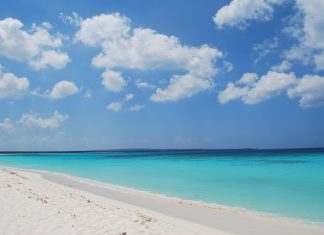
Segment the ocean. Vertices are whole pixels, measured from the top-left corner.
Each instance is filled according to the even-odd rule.
[[[252,210],[281,216],[294,218],[316,223],[324,223],[324,149],[294,149],[290,150],[195,150],[113,151],[70,153],[30,153],[0,154],[0,165],[7,166],[52,171],[109,183],[186,199]]]

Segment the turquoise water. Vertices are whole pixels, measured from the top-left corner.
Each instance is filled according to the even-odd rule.
[[[243,208],[296,218],[319,223],[324,223],[324,149],[317,150],[288,150],[256,151],[169,151],[121,152],[79,153],[44,154],[28,154],[0,155],[0,165],[53,171],[92,179],[182,198]]]

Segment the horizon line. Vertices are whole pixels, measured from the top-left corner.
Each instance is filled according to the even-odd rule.
[[[124,148],[100,149],[78,150],[18,150],[0,151],[0,154],[24,153],[84,153],[117,152],[130,152],[134,151],[135,152],[166,151],[273,151],[302,150],[324,150],[324,147],[298,147],[294,148]]]

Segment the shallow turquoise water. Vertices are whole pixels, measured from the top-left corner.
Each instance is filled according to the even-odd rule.
[[[183,198],[244,208],[286,216],[320,223],[324,223],[324,150],[246,151],[166,151],[83,153],[45,154],[28,154],[0,155],[0,165],[36,169],[48,170],[102,181]]]

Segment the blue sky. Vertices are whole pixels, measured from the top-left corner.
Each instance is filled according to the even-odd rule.
[[[323,0],[251,0],[155,1],[149,0],[68,2],[61,0],[49,3],[45,1],[20,1],[14,0],[3,5],[0,15],[0,150],[71,150],[125,148],[279,148],[324,146],[324,35]]]

